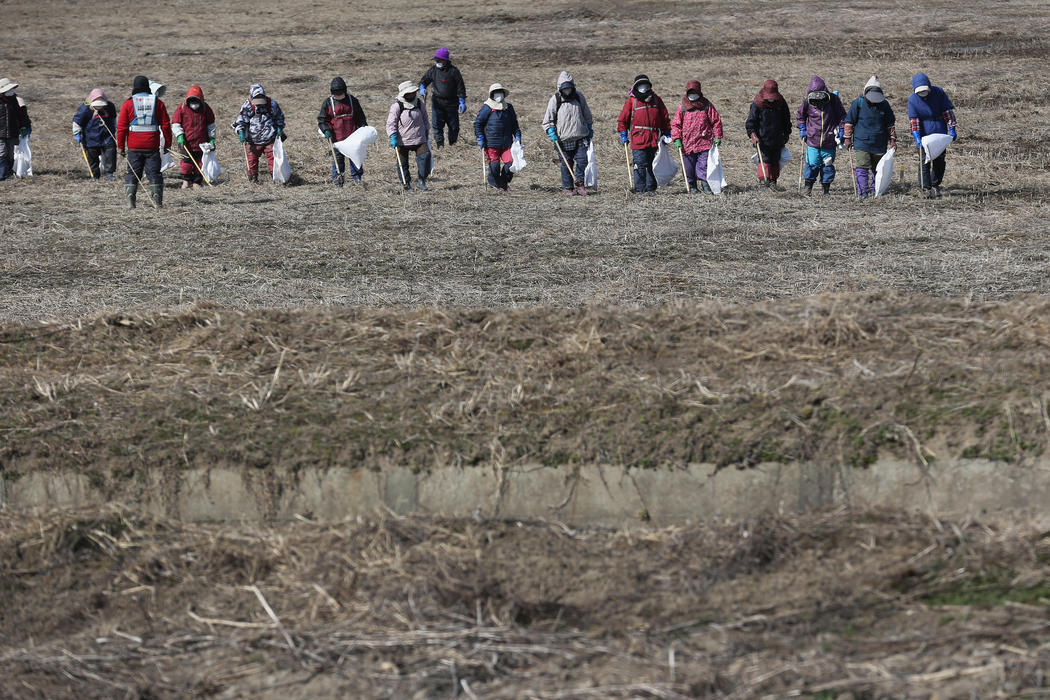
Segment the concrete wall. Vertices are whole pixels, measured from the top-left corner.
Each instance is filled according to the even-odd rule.
[[[207,470],[148,471],[133,479],[102,482],[72,471],[36,471],[14,479],[0,479],[0,507],[15,510],[85,506],[117,501],[155,514],[189,521],[287,519],[298,514],[325,521],[370,514],[384,507],[401,514],[553,519],[575,524],[666,524],[698,519],[750,517],[766,513],[787,513],[839,504],[900,507],[950,517],[1027,517],[1050,522],[1050,462],[1020,465],[974,460],[938,461],[923,469],[911,462],[883,460],[866,469],[812,464],[765,464],[748,470],[724,469],[717,472],[712,465],[698,464],[676,469],[628,469],[604,464],[557,468],[538,466],[448,468],[421,474],[397,465],[377,471],[340,468],[277,474],[270,470],[218,467]]]

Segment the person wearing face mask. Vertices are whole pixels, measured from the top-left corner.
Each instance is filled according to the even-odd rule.
[[[838,95],[828,90],[824,80],[815,74],[811,79],[806,97],[798,108],[796,116],[799,135],[806,147],[804,171],[806,194],[811,195],[816,179],[820,176],[823,194],[828,195],[835,176],[834,163],[837,145],[836,138],[840,125],[846,114],[844,108]]]
[[[429,68],[419,82],[418,93],[420,98],[426,99],[428,88],[432,88],[432,102],[434,143],[436,148],[442,148],[444,144],[444,130],[447,125],[449,145],[454,145],[458,140],[460,129],[459,115],[466,111],[466,93],[465,84],[459,69],[451,63],[449,50],[443,46],[434,53],[434,65]]]
[[[327,140],[333,143],[344,140],[358,129],[367,125],[367,120],[359,101],[356,97],[348,93],[346,84],[342,77],[334,77],[330,84],[330,96],[322,103],[318,117],[318,129]],[[347,160],[343,154],[332,148],[334,155],[331,174],[333,184],[339,187],[343,186]],[[361,182],[364,168],[358,168],[350,159],[349,164],[353,182]]]
[[[258,183],[259,158],[265,154],[271,174],[274,166],[273,145],[278,137],[283,141],[288,137],[284,132],[285,120],[283,112],[277,101],[266,94],[260,83],[253,83],[249,89],[249,98],[243,103],[237,118],[232,127],[245,148],[247,163],[247,174],[250,182]]]
[[[632,151],[633,180],[634,192],[654,192],[657,188],[657,183],[652,167],[661,136],[669,143],[671,138],[671,126],[668,112],[661,99],[652,89],[652,83],[646,75],[637,75],[633,83],[632,89],[618,118],[617,126],[622,144],[629,144]]]
[[[0,78],[0,180],[5,180],[14,174],[14,153],[21,137],[30,135],[32,127],[25,101],[14,92],[18,84],[6,78]]]
[[[913,91],[908,100],[908,114],[913,138],[918,149],[922,151],[922,137],[931,134],[948,134],[954,142],[957,137],[957,126],[953,104],[944,90],[937,86],[933,86],[927,75],[923,73],[916,73],[912,80]],[[926,198],[941,197],[941,184],[945,170],[945,152],[929,163],[922,162],[920,176],[920,186]]]
[[[429,122],[424,103],[418,96],[416,83],[412,81],[404,81],[398,85],[398,93],[396,99],[390,108],[386,122],[386,131],[390,140],[390,146],[396,150],[399,166],[399,179],[405,190],[411,189],[411,181],[408,157],[410,152],[415,154],[419,189],[424,191],[428,189],[426,181],[431,169],[431,156],[428,141]]]
[[[697,185],[698,179],[703,193],[714,194],[707,181],[707,166],[708,154],[712,146],[720,145],[723,135],[723,125],[719,114],[711,102],[703,96],[700,81],[692,80],[687,83],[684,97],[672,120],[671,129],[676,148],[682,151],[689,191],[692,195],[698,192]]]
[[[163,205],[163,177],[160,171],[161,159],[161,138],[166,143],[172,143],[172,137],[170,120],[164,102],[154,95],[147,78],[141,75],[134,78],[132,96],[124,102],[118,115],[116,136],[118,151],[126,158],[128,171],[125,176],[125,195],[129,208],[135,208],[138,187],[144,175],[149,180],[151,197],[157,208]]]
[[[753,99],[745,126],[748,136],[753,144],[760,150],[761,158],[757,170],[758,183],[775,189],[780,172],[780,160],[783,147],[787,144],[792,132],[790,109],[786,101],[779,92],[777,80],[766,80],[762,88]]]
[[[116,167],[116,143],[114,139],[116,128],[117,113],[115,105],[108,100],[103,90],[96,88],[90,92],[86,101],[80,105],[72,121],[72,131],[74,139],[85,152],[92,178],[104,177],[108,180],[113,180]]]
[[[197,85],[192,85],[187,92],[185,101],[176,110],[172,118],[172,132],[181,155],[180,170],[183,179],[182,188],[203,187],[203,175],[198,169],[202,161],[203,155],[202,143],[213,149],[215,145],[216,127],[213,111],[204,100],[202,89]]]
[[[848,149],[853,149],[856,154],[856,180],[859,197],[865,199],[874,194],[876,167],[889,148],[896,148],[895,116],[891,107],[885,99],[882,86],[874,74],[864,86],[863,95],[852,102],[844,122],[844,132],[843,146]]]
[[[588,191],[584,184],[584,176],[587,165],[587,153],[593,134],[593,118],[585,97],[576,87],[573,76],[568,71],[562,71],[557,78],[557,90],[549,99],[542,123],[544,129],[551,141],[560,145],[564,158],[559,157],[562,187],[566,195],[587,195]],[[574,165],[575,176],[565,164],[565,160]]]
[[[489,97],[479,111],[474,122],[474,130],[479,148],[483,149],[488,168],[488,183],[491,187],[507,191],[513,176],[509,169],[512,162],[511,147],[514,141],[522,142],[520,127],[513,106],[507,101],[508,91],[499,83],[494,83],[489,90]]]

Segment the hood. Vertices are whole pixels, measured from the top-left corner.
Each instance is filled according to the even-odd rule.
[[[192,85],[187,91],[186,96],[187,100],[191,98],[195,98],[203,102],[204,102],[203,92],[199,85]]]
[[[763,107],[768,102],[779,102],[783,100],[783,96],[779,93],[779,89],[777,81],[770,79],[765,81],[761,90],[756,95],[753,101],[756,106]]]
[[[257,83],[250,84],[249,93],[250,98],[254,98],[258,97],[265,96],[265,92],[261,84]]]
[[[13,90],[18,87],[18,83],[13,82],[7,78],[0,78],[0,94],[8,91]]]
[[[825,82],[819,75],[813,75],[809,83],[808,92],[812,92],[827,91],[827,87]]]
[[[436,51],[434,55],[434,59],[439,60],[446,61],[446,62],[450,60],[450,54],[449,49],[445,47],[441,47]]]
[[[883,102],[885,98],[883,91],[883,87],[876,75],[872,75],[866,83],[864,87],[864,96],[870,103],[875,104]]]
[[[681,105],[684,111],[688,111],[706,108],[707,101],[702,92],[702,87],[700,81],[696,80],[691,80],[687,82]],[[696,93],[700,95],[700,99],[696,102],[690,102],[687,96],[691,93]]]
[[[632,93],[639,83],[645,82],[652,86],[652,82],[647,75],[643,74],[638,74],[632,83]]]
[[[346,83],[342,77],[336,77],[332,79],[330,86],[330,93],[332,94],[345,93],[347,89]]]
[[[149,83],[149,91],[158,99],[162,99],[166,91],[166,85],[156,81],[150,80]]]
[[[914,92],[917,92],[921,89],[932,87],[932,83],[926,74],[922,73],[916,73],[912,79],[912,87]]]
[[[556,88],[560,90],[567,84],[575,87],[574,78],[568,71],[561,71],[558,76],[556,84]]]
[[[144,76],[139,75],[134,78],[133,83],[132,94],[142,94],[150,92],[150,81]]]

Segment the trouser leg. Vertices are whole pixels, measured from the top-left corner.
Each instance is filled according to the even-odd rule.
[[[258,179],[259,157],[262,152],[262,147],[254,144],[250,144],[246,146],[248,174],[249,179],[256,180]]]
[[[345,157],[342,153],[336,152],[334,156],[334,161],[331,166],[331,179],[333,183],[340,184],[343,182],[343,175],[345,172]]]
[[[588,161],[587,150],[588,152],[588,144],[584,142],[580,142],[571,156],[568,156],[575,167],[575,184],[578,186],[583,186],[585,179],[585,174]]]
[[[450,106],[446,112],[445,117],[448,128],[448,141],[449,145],[453,145],[458,141],[460,130],[460,117],[457,106]]]
[[[430,161],[430,154],[429,150],[421,149],[416,152],[416,165],[418,178],[421,182],[425,182],[429,175]]]
[[[698,153],[683,153],[682,156],[685,171],[684,175],[691,188],[696,188]]]
[[[114,173],[116,169],[116,148],[115,144],[111,144],[101,148],[101,159],[102,169],[105,174],[109,175]]]
[[[103,148],[99,147],[84,147],[84,151],[87,159],[91,175],[94,178],[100,178],[102,169],[100,165],[100,159],[103,153]]]
[[[932,167],[932,187],[940,187],[945,172],[946,164],[946,158],[944,153],[933,160]]]
[[[14,171],[14,152],[18,142],[18,138],[0,138],[0,180],[4,180],[10,177]]]
[[[570,190],[574,188],[575,181],[572,173],[566,165],[565,161],[568,160],[571,165],[573,161],[576,151],[571,151],[561,148],[564,157],[559,156],[559,166],[561,177],[562,189]],[[557,150],[558,146],[556,143],[555,147]]]
[[[150,152],[144,151],[129,150],[126,157],[127,165],[127,171],[125,177],[125,185],[133,184],[138,185],[144,176],[145,162]]]
[[[435,147],[442,147],[444,143],[444,130],[446,122],[445,117],[445,109],[435,100],[432,107],[432,130]]]

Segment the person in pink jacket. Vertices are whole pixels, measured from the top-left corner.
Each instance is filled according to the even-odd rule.
[[[399,176],[401,183],[406,190],[411,189],[411,182],[408,158],[409,151],[415,153],[418,175],[418,186],[420,190],[427,190],[426,180],[431,168],[430,151],[428,143],[429,121],[423,101],[418,96],[418,88],[414,81],[405,81],[399,84],[397,98],[390,108],[386,122],[386,130],[390,140],[390,146],[395,149],[399,164]]]
[[[697,180],[704,193],[713,194],[707,180],[707,169],[708,153],[713,145],[719,145],[723,136],[723,128],[720,115],[711,102],[703,96],[700,81],[692,80],[687,83],[685,95],[672,120],[671,131],[675,146],[683,153],[687,181],[690,194],[698,193]]]

